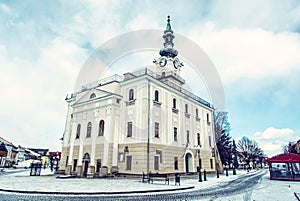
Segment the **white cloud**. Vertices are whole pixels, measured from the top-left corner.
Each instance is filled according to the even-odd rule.
[[[259,78],[267,78],[279,76],[289,73],[296,69],[300,68],[300,40],[300,34],[283,32],[275,33],[260,28],[250,29],[239,29],[235,28],[219,30],[215,29],[213,24],[209,22],[202,28],[195,28],[192,33],[189,34],[191,38],[199,44],[207,53],[216,66],[225,85],[244,78],[250,78],[254,79]]]
[[[64,128],[66,105],[64,98],[67,92],[72,92],[74,88],[74,84],[81,65],[86,57],[84,50],[70,42],[57,38],[52,41],[48,47],[43,47],[36,62],[27,61],[19,58],[10,59],[6,58],[6,51],[3,45],[1,47],[0,64],[1,68],[0,81],[0,90],[2,94],[0,107],[1,129],[1,136],[16,144],[20,144],[24,146],[41,147],[48,147],[55,150],[60,150],[60,145],[58,140],[61,136]],[[46,139],[51,139],[51,142]]]
[[[278,128],[270,127],[265,130],[261,132],[255,132],[253,136],[252,137],[253,140],[257,141],[259,145],[266,154],[270,157],[277,154],[283,153],[283,147],[284,145],[288,145],[289,142],[294,141],[297,139],[295,135],[295,131],[289,128]]]
[[[292,129],[288,128],[277,129],[277,128],[270,127],[265,130],[266,131],[261,132],[257,132],[254,134],[254,138],[258,140],[261,140],[280,139],[284,138],[289,139],[292,135],[295,132]]]

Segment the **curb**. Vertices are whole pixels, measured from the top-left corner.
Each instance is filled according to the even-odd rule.
[[[146,193],[161,192],[180,191],[184,190],[193,189],[195,188],[195,186],[192,186],[188,187],[169,189],[150,190],[132,191],[127,191],[121,192],[123,191],[115,192],[54,192],[36,191],[17,190],[7,189],[1,189],[0,187],[0,191],[5,192],[17,193],[28,194],[43,194],[43,195],[47,194],[68,195],[112,195],[127,194]]]

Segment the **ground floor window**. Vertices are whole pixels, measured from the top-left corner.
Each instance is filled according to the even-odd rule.
[[[96,168],[96,172],[100,172],[101,164],[101,159],[97,159]]]
[[[131,170],[132,168],[132,156],[126,156],[126,170]]]
[[[68,164],[69,156],[66,157],[66,162],[65,166],[66,168]]]
[[[213,163],[213,159],[210,159],[210,166],[212,170],[214,168]]]
[[[154,156],[154,170],[159,170],[159,156]]]
[[[174,157],[174,170],[178,170],[178,157]]]
[[[76,171],[77,163],[77,159],[74,159],[73,164],[73,171]]]

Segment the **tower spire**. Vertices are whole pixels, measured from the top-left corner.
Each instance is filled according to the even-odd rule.
[[[171,16],[168,16],[167,23],[166,30],[171,30],[170,17]]]
[[[177,56],[178,55],[178,51],[174,48],[174,45],[173,40],[175,37],[171,28],[170,20],[170,16],[168,16],[166,30],[165,29],[163,37],[164,41],[164,44],[163,42],[164,47],[159,52],[161,56],[165,56],[169,58],[173,58]]]

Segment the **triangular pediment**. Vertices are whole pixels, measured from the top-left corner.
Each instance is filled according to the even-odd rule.
[[[76,100],[74,104],[78,104],[87,102],[92,101],[96,99],[107,98],[105,97],[112,96],[113,94],[113,93],[99,89],[91,89],[82,92],[78,94]]]

